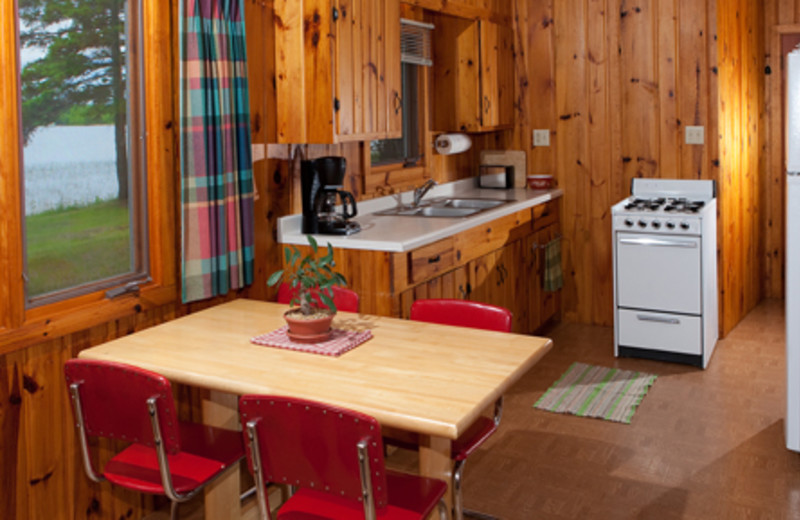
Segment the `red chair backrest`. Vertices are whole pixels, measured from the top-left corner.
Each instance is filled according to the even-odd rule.
[[[380,425],[373,417],[331,405],[287,397],[256,395],[245,395],[240,398],[240,413],[244,432],[249,421],[258,420],[257,435],[265,481],[291,484],[323,491],[352,500],[359,500],[362,496],[357,444],[362,438],[368,441],[369,462],[376,510],[384,509],[388,500],[382,439]],[[252,454],[246,441],[250,468],[252,472]]]
[[[498,306],[477,302],[454,299],[422,299],[413,301],[410,312],[410,320],[449,325],[474,328],[503,332],[510,332],[512,328],[512,313],[507,309]]]
[[[154,438],[146,400],[154,395],[158,397],[157,405],[160,425],[165,447],[168,453],[174,454],[180,451],[178,422],[171,387],[168,380],[159,374],[121,363],[89,360],[73,359],[66,361],[64,369],[68,388],[72,383],[79,383],[79,391],[84,422],[87,435],[130,441],[154,447]]]
[[[359,295],[354,291],[343,287],[333,286],[333,299],[337,309],[346,312],[359,312]],[[279,287],[277,301],[278,303],[289,304],[292,298],[296,297],[297,289],[293,288],[287,283],[281,283]],[[319,301],[318,296],[314,296]]]

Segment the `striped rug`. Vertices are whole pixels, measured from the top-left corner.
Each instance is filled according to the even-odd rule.
[[[568,413],[583,417],[591,417],[629,424],[637,407],[655,381],[656,375],[589,365],[575,362],[569,368],[545,393],[534,405],[535,408],[561,413]]]

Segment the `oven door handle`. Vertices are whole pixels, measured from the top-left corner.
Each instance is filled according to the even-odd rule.
[[[676,318],[670,318],[640,314],[637,314],[637,319],[641,321],[645,321],[663,323],[676,325],[680,324],[680,320]]]
[[[619,239],[620,244],[631,245],[652,246],[661,247],[674,247],[695,249],[699,246],[696,241],[647,238],[623,238]]]

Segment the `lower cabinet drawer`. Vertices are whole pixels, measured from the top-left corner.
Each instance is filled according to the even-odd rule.
[[[702,355],[702,324],[701,317],[642,311],[618,309],[618,338],[620,346],[640,348],[683,354]]]
[[[436,274],[452,268],[454,264],[454,247],[452,238],[448,238],[420,248],[409,253],[409,277],[410,283],[418,283]]]

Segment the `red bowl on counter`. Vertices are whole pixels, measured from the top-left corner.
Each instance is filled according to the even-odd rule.
[[[527,183],[529,188],[537,190],[546,189],[550,189],[553,184],[553,179],[552,175],[527,175]]]

